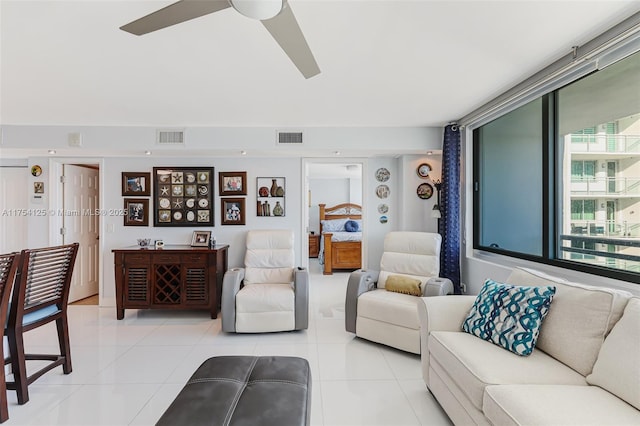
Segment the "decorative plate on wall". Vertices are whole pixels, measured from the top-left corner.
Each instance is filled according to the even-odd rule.
[[[425,163],[421,163],[417,168],[416,171],[418,175],[422,178],[428,178],[429,174],[432,170],[432,168],[429,164]]]
[[[433,186],[428,183],[423,183],[418,186],[417,190],[417,194],[420,199],[428,199],[432,197],[434,189]]]
[[[388,181],[390,177],[390,173],[388,169],[387,169],[383,167],[377,170],[375,176],[376,176],[376,180],[380,182],[384,182]]]
[[[389,208],[387,204],[386,204],[383,203],[378,205],[377,209],[380,214],[385,214],[388,212]]]
[[[382,199],[386,199],[390,194],[390,190],[388,186],[386,185],[379,185],[376,189],[376,194],[378,198]]]

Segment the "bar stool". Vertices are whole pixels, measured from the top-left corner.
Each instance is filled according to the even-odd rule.
[[[14,381],[6,384],[8,389],[16,390],[19,405],[29,401],[28,385],[48,371],[62,364],[64,374],[70,374],[72,369],[67,314],[67,304],[71,279],[79,243],[74,244],[36,249],[22,250],[20,257],[9,312],[8,322],[5,331],[9,345],[10,358],[5,358],[5,364],[11,363]],[[52,322],[56,322],[60,354],[25,354],[23,333]],[[42,360],[51,362],[27,376],[26,361]]]
[[[3,329],[5,328],[9,303],[9,298],[11,294],[11,289],[13,285],[17,267],[19,260],[19,253],[12,253],[0,255],[0,323]],[[5,422],[9,417],[8,412],[7,391],[5,372],[3,367],[0,372],[0,423]],[[4,360],[4,344],[0,344],[0,355]]]

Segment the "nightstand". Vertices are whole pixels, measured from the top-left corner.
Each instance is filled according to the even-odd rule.
[[[308,235],[309,247],[309,257],[312,258],[317,258],[319,253],[320,243],[320,235],[316,234],[310,234]]]

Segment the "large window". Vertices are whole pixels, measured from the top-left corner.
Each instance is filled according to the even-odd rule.
[[[528,103],[474,130],[474,247],[480,249],[605,275],[640,283],[640,52],[628,57]]]

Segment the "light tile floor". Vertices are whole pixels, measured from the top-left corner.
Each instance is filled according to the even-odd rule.
[[[286,355],[306,358],[310,363],[313,381],[311,419],[312,425],[451,425],[449,419],[426,389],[420,372],[420,357],[357,338],[344,330],[344,297],[348,273],[322,276],[318,262],[312,259],[310,283],[310,321],[308,331],[248,335],[221,333],[219,318],[212,321],[206,311],[191,311],[127,310],[124,320],[116,321],[114,308],[77,305],[69,307],[73,370],[72,374],[63,376],[61,366],[48,372],[29,387],[30,401],[22,406],[17,405],[15,392],[8,391],[10,420],[4,424],[69,425],[150,425],[155,423],[199,365],[207,358],[218,355]],[[52,325],[26,333],[25,342],[29,351],[57,350],[56,336]]]

